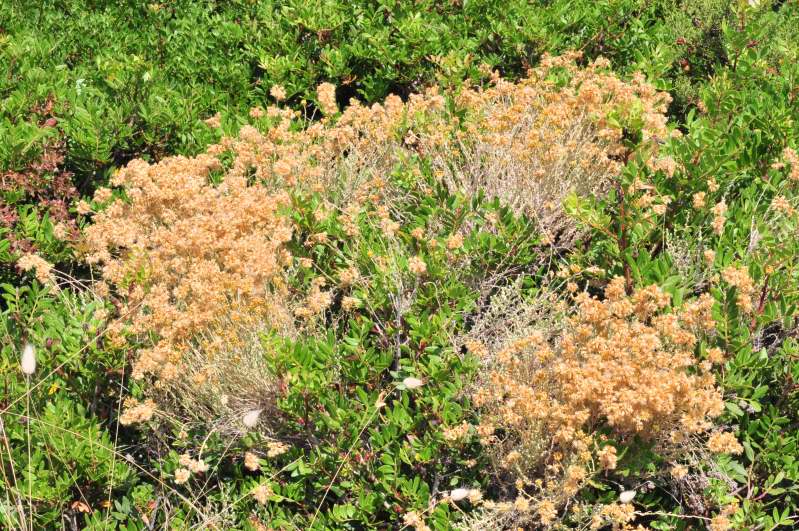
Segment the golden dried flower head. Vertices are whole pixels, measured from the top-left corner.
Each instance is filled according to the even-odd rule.
[[[76,210],[79,215],[87,215],[93,212],[93,210],[89,203],[84,200],[80,200],[76,206]]]
[[[338,274],[340,287],[345,288],[349,287],[355,284],[360,278],[360,273],[356,267],[353,266],[340,270]]]
[[[447,240],[446,245],[449,250],[455,250],[460,249],[463,245],[464,240],[462,234],[456,233],[449,236]]]
[[[426,524],[423,518],[415,511],[404,513],[403,518],[403,522],[406,526],[414,528],[417,531],[430,531],[430,528]]]
[[[726,220],[726,215],[727,207],[726,203],[723,199],[713,207],[712,212],[714,216],[712,223],[713,230],[716,235],[720,235],[723,233]]]
[[[183,484],[187,482],[190,477],[190,471],[185,468],[179,468],[175,470],[174,476],[174,480],[176,484]]]
[[[720,514],[713,517],[710,522],[708,528],[711,531],[729,531],[732,527],[732,523],[726,515]]]
[[[471,425],[464,420],[461,424],[456,426],[452,428],[446,428],[442,431],[442,435],[445,441],[449,443],[454,443],[462,441],[468,435]]]
[[[771,204],[771,208],[786,215],[793,215],[795,211],[790,202],[785,197],[780,195],[773,198]]]
[[[264,505],[268,502],[269,498],[273,496],[274,494],[272,487],[268,484],[260,484],[253,489],[252,494],[255,499],[259,504]]]
[[[128,399],[126,402],[126,407],[119,419],[122,425],[129,425],[148,421],[152,418],[155,411],[155,403],[149,399],[143,402],[139,402],[133,399]]]
[[[282,101],[286,99],[287,95],[285,88],[281,85],[273,85],[270,89],[270,95],[277,101]]]
[[[661,171],[665,173],[668,177],[673,177],[679,166],[672,156],[667,156],[654,159],[650,159],[648,164],[650,168],[654,171]]]
[[[17,260],[17,267],[24,272],[33,271],[36,278],[42,285],[55,285],[55,278],[53,274],[53,266],[39,255],[30,253],[24,255]]]
[[[267,458],[273,458],[279,456],[287,452],[290,448],[290,446],[284,443],[277,441],[270,441],[267,445]]]
[[[328,116],[336,114],[338,111],[338,106],[336,100],[336,94],[335,96],[336,87],[330,83],[322,83],[317,88],[317,97],[320,108],[323,113]]]
[[[260,461],[257,455],[253,453],[248,451],[249,452],[245,452],[244,461],[244,467],[251,471],[256,471],[260,469]]]
[[[724,363],[725,359],[725,355],[721,348],[714,347],[707,350],[707,359],[713,364],[718,365]]]
[[[218,112],[212,116],[203,121],[205,124],[212,128],[217,128],[221,127],[221,114]]]
[[[706,205],[705,201],[706,193],[704,192],[698,192],[693,194],[693,207],[697,209],[704,208]]]
[[[415,256],[409,259],[409,271],[415,275],[420,276],[425,274],[427,270],[426,264],[422,258],[418,256]]]
[[[341,306],[344,311],[349,312],[354,310],[360,306],[361,302],[359,298],[348,296],[344,296],[341,302]]]
[[[607,445],[601,449],[598,455],[599,459],[601,465],[604,470],[612,470],[616,468],[617,464],[617,451],[615,447],[611,445]]]
[[[528,512],[530,509],[530,504],[529,499],[522,495],[517,497],[514,502],[514,510],[521,512]]]
[[[751,313],[754,309],[753,297],[754,298],[756,289],[752,280],[749,275],[748,268],[744,266],[737,267],[732,264],[721,271],[721,276],[724,281],[730,285],[736,288],[736,304],[742,312]]]
[[[799,154],[793,149],[789,147],[785,147],[783,151],[783,156],[784,160],[790,167],[789,179],[793,181],[799,181]]]
[[[621,503],[619,504],[611,504],[603,506],[600,512],[602,518],[609,521],[617,526],[625,524],[633,520],[635,516],[635,511],[633,506],[628,503]]]
[[[554,503],[548,500],[543,500],[538,502],[536,506],[536,511],[542,525],[547,526],[553,523],[557,516],[557,511]]]
[[[740,454],[743,452],[743,448],[733,433],[729,432],[715,432],[709,437],[707,445],[711,452],[722,454],[720,453]]]
[[[203,473],[209,470],[209,465],[201,459],[193,459],[189,464],[189,468],[191,472],[196,473]]]

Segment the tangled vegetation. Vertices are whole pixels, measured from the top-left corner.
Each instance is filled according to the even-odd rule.
[[[0,527],[11,529],[585,529],[791,529],[799,526],[799,386],[799,239],[799,6],[796,2],[691,0],[380,2],[169,1],[152,3],[11,0],[0,11],[0,257],[3,261],[0,312]]]

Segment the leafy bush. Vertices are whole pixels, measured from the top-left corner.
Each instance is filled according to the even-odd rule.
[[[104,187],[95,192],[95,205],[111,202],[86,231],[87,263],[102,265],[103,291],[111,287],[123,298],[122,321],[112,329],[113,339],[125,332],[141,338],[156,337],[153,346],[141,350],[133,375],[139,379],[148,372],[171,380],[180,373],[180,355],[185,345],[235,301],[242,312],[260,312],[274,328],[291,329],[288,295],[283,276],[293,257],[285,245],[293,235],[285,212],[291,190],[329,189],[337,193],[324,197],[317,215],[323,217],[339,203],[343,214],[356,226],[366,196],[380,196],[384,180],[378,176],[420,152],[453,190],[471,196],[482,190],[538,220],[538,228],[552,239],[565,231],[559,204],[567,187],[601,194],[618,163],[610,159],[622,149],[622,120],[628,129],[646,138],[665,134],[662,96],[641,81],[629,85],[598,71],[598,63],[580,72],[569,58],[550,61],[516,86],[497,79],[495,88],[460,91],[449,112],[445,98],[435,93],[412,96],[407,105],[396,99],[368,108],[358,105],[347,108],[333,124],[328,119],[297,131],[292,112],[274,107],[253,110],[254,117],[277,122],[263,134],[250,125],[242,128],[238,139],[226,138],[196,158],[172,157],[153,165],[137,159],[111,179],[129,199],[112,199],[112,192]],[[293,310],[294,315],[306,319],[326,311],[332,295],[322,289],[326,281],[320,277]],[[406,216],[405,212],[378,203],[371,209],[389,238],[401,225],[390,216]],[[539,177],[541,186],[530,191],[521,177],[529,170]],[[330,232],[322,230],[307,243],[325,244]],[[570,76],[564,88],[548,79],[551,75]],[[327,112],[336,112],[335,104],[328,97]],[[557,115],[560,129],[545,117]],[[459,140],[465,133],[474,136],[474,140]],[[228,218],[224,226],[217,224],[222,215]],[[209,179],[216,169],[225,174]],[[498,101],[508,101],[507,108],[497,106]],[[485,164],[495,173],[482,171]],[[452,148],[459,141],[460,153]],[[357,229],[348,235],[357,238]]]
[[[3,356],[0,371],[5,392],[1,407],[0,438],[2,442],[3,498],[0,507],[0,518],[7,526],[45,528],[82,521],[82,514],[97,507],[112,496],[121,500],[138,483],[138,479],[113,442],[114,435],[105,430],[101,419],[116,415],[113,397],[119,395],[121,382],[106,376],[106,367],[118,365],[119,361],[108,359],[99,347],[97,337],[102,324],[98,319],[102,312],[100,301],[75,296],[66,291],[55,296],[35,283],[17,288],[3,284],[4,309],[0,320]],[[26,343],[32,345],[33,371],[28,379],[20,372],[19,359]]]
[[[105,183],[116,168],[139,156],[154,162],[172,154],[195,155],[218,138],[201,121],[221,111],[228,134],[236,130],[249,109],[273,101],[272,88],[297,109],[315,100],[315,89],[323,80],[335,83],[340,105],[355,97],[372,103],[394,93],[404,97],[434,82],[449,86],[482,79],[494,68],[510,79],[519,78],[546,53],[581,47],[587,58],[606,56],[623,72],[643,71],[663,89],[676,88],[678,112],[694,101],[695,87],[730,59],[719,29],[738,17],[757,18],[765,9],[736,14],[728,3],[705,0],[640,2],[633,0],[582,3],[578,9],[565,0],[532,4],[526,1],[410,2],[253,2],[242,0],[198,3],[184,0],[158,3],[56,1],[32,6],[24,2],[6,2],[0,9],[0,56],[6,68],[0,84],[0,171],[4,175],[46,175],[47,197],[4,178],[1,209],[11,262],[19,247],[36,247],[50,262],[65,263],[72,259],[60,238],[52,237],[47,219],[61,221],[76,191],[84,196]]]
[[[529,528],[786,529],[797,527],[797,295],[798,7],[795,2],[690,0],[570,2],[243,2],[80,3],[69,0],[36,5],[9,1],[0,6],[0,178],[3,275],[0,426],[0,522],[9,528],[106,528],[501,529],[523,524]],[[658,303],[637,315],[628,308],[644,300]],[[563,60],[544,56],[578,48]]]

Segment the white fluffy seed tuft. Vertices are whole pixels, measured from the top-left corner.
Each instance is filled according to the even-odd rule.
[[[468,497],[470,493],[470,490],[465,488],[458,488],[451,491],[449,496],[452,501],[459,501],[464,499]]]
[[[35,372],[37,363],[36,361],[35,350],[34,346],[30,343],[26,343],[23,348],[21,359],[21,369],[23,373],[29,376]]]
[[[402,382],[404,386],[408,389],[415,389],[422,386],[424,383],[423,381],[417,378],[413,377],[406,377]]]
[[[255,409],[257,410],[252,410],[245,413],[242,419],[244,426],[248,428],[252,428],[256,426],[259,420],[260,415],[263,409]]]

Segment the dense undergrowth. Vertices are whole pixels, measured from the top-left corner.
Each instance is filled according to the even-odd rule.
[[[629,0],[590,2],[338,2],[11,2],[0,5],[0,252],[3,263],[0,375],[0,524],[9,529],[790,529],[799,525],[799,391],[797,208],[799,201],[799,4],[793,1]]]

